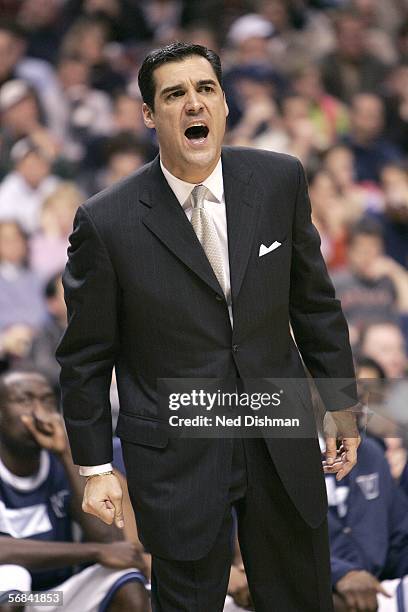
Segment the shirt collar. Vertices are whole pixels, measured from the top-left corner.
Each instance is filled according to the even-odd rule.
[[[176,177],[167,170],[160,159],[160,165],[163,173],[169,185],[182,207],[186,209],[190,207],[190,196],[192,191],[196,184],[184,181]],[[213,171],[205,180],[197,184],[203,184],[208,188],[212,195],[212,199],[217,202],[222,202],[224,190],[223,182],[222,163],[221,156]]]

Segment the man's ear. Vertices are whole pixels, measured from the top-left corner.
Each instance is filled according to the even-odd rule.
[[[228,105],[226,101],[225,92],[223,92],[224,102],[225,109],[226,113],[226,117],[228,117],[229,113],[229,109]]]
[[[155,128],[155,124],[153,116],[153,112],[151,108],[145,103],[143,103],[142,108],[143,119],[146,126],[146,127],[151,129]]]

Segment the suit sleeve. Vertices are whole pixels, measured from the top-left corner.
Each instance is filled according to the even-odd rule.
[[[112,430],[109,394],[112,374],[118,343],[118,312],[119,290],[117,279],[108,252],[87,211],[81,206],[76,215],[68,253],[68,261],[63,276],[63,282],[68,313],[68,326],[55,354],[61,366],[61,384],[63,413],[74,462],[80,465],[91,466],[109,463],[112,459]]]
[[[357,394],[354,377],[355,377],[347,325],[341,308],[340,301],[335,298],[335,292],[320,250],[320,237],[311,220],[311,207],[305,175],[300,162],[298,162],[298,187],[292,233],[293,239],[290,302],[290,319],[296,342],[304,362],[310,373],[314,377],[321,396],[327,410],[341,410],[357,404]]]

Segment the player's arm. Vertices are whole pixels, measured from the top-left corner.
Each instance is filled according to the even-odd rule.
[[[140,555],[135,546],[129,542],[120,542],[107,544],[103,543],[88,543],[52,542],[30,539],[18,539],[8,536],[0,536],[0,564],[18,564],[30,570],[43,569],[54,569],[84,563],[100,563],[107,567],[122,568],[142,566]]]

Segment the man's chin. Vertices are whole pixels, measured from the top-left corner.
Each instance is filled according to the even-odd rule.
[[[18,447],[22,455],[32,454],[41,450],[41,446],[28,432],[27,435],[20,439],[18,443]]]
[[[21,436],[18,440],[14,439],[2,439],[2,445],[14,456],[21,458],[31,458],[36,456],[40,452],[42,448],[34,438],[30,438],[24,437],[24,440]]]
[[[187,150],[185,153],[185,160],[190,164],[201,168],[205,168],[212,165],[218,158],[219,154],[214,148],[207,147],[202,149]]]

